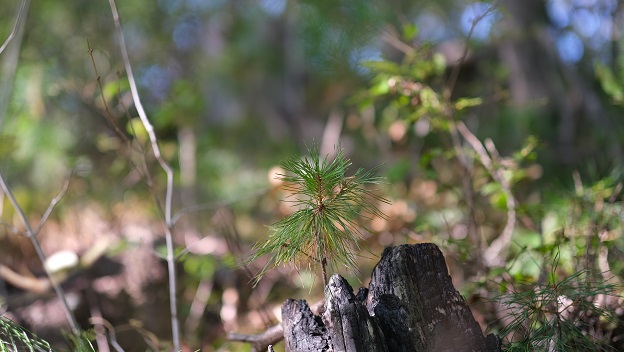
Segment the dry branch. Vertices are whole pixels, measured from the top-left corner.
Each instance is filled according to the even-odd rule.
[[[30,240],[42,264],[46,263],[46,256],[36,236],[36,234],[21,207],[17,202],[13,195],[11,190],[5,181],[2,175],[0,173],[0,187],[11,203],[19,217],[22,221],[26,229],[26,235]],[[64,311],[73,333],[77,336],[79,333],[79,328],[72,311],[71,310],[64,291],[58,282],[52,278],[51,274],[44,264],[43,268],[57,296],[60,300]],[[56,204],[54,201],[52,207]]]
[[[477,232],[477,225],[474,204],[474,191],[471,180],[472,179],[471,170],[467,157],[462,147],[458,132],[458,128],[453,117],[453,110],[448,108],[449,126],[449,130],[453,146],[461,168],[464,174],[462,181],[462,185],[469,212],[468,234],[475,242],[478,249],[481,250],[481,239]],[[478,23],[495,9],[498,5],[498,0],[481,14],[473,19],[470,29],[465,40],[464,49],[462,54],[458,62],[454,64],[448,80],[443,91],[443,97],[446,102],[450,103],[453,91],[454,91],[462,66],[468,55],[470,42],[475,28]]]
[[[495,162],[491,159],[497,157],[498,153],[492,141],[488,139],[485,147],[480,141],[465,125],[462,121],[457,123],[457,128],[461,135],[471,146],[476,153],[479,159],[494,180],[499,183],[506,198],[507,212],[507,222],[500,236],[493,241],[483,254],[484,263],[488,266],[499,266],[503,264],[511,241],[516,222],[516,204],[509,181],[505,176],[502,169],[497,169]],[[486,149],[491,150],[489,155]]]
[[[27,8],[27,4],[28,0],[22,0],[20,4],[20,6],[13,28],[11,32],[5,41],[0,48],[0,54],[3,52],[8,45],[13,39],[19,28],[21,20]]]
[[[164,215],[165,229],[165,237],[167,252],[166,260],[168,268],[170,309],[172,330],[173,347],[174,351],[180,351],[180,337],[179,322],[177,310],[176,283],[176,276],[174,250],[172,229],[173,225],[171,213],[173,185],[173,172],[171,168],[162,156],[154,129],[148,118],[142,105],[130,62],[120,22],[118,11],[114,0],[108,0],[112,13],[116,31],[116,35],[118,40],[134,103],[140,118],[140,120],[149,137],[154,155],[160,166],[166,174],[167,182],[165,201],[165,211]]]

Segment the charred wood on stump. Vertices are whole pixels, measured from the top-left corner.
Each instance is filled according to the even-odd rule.
[[[288,319],[283,319],[284,339],[287,351],[332,351],[326,328],[320,317],[314,315],[305,300],[297,300],[289,299],[282,305],[282,317],[288,317]]]
[[[368,289],[360,289],[356,297],[347,281],[338,275],[332,276],[325,290],[325,310],[321,318],[313,315],[305,301],[287,300],[282,309],[282,315],[286,350],[295,352],[308,351],[374,351],[437,352],[441,351],[466,352],[473,351],[496,352],[501,351],[500,339],[492,334],[485,337],[461,295],[453,287],[443,255],[436,245],[428,244],[403,245],[386,249],[373,272]]]
[[[330,279],[325,291],[326,299],[325,310],[323,314],[323,320],[327,326],[331,342],[335,351],[388,351],[384,339],[383,334],[378,323],[374,317],[370,316],[367,309],[363,303],[363,295],[354,296],[353,290],[346,280],[338,275],[334,275]]]

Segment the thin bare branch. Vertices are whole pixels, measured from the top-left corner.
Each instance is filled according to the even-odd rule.
[[[0,81],[0,131],[4,122],[12,93],[14,80],[20,56],[20,50],[24,34],[25,20],[27,16],[30,5],[30,0],[21,0],[16,16],[15,22],[11,32],[0,48],[0,54],[4,54],[0,67],[2,79]],[[3,4],[3,10],[7,11],[6,0]]]
[[[326,124],[323,133],[321,143],[321,154],[326,156],[330,159],[334,158],[336,153],[336,146],[339,145],[339,142],[342,130],[344,118],[344,113],[338,109],[333,109],[330,113]]]
[[[0,175],[0,187],[14,208],[26,228],[26,236],[30,239],[35,250],[42,264],[46,263],[46,257],[36,236],[54,207],[62,197],[66,190],[66,187],[63,192],[53,199],[51,206],[48,208],[39,226],[38,226],[34,232],[20,205],[17,202],[1,174]],[[79,329],[74,316],[70,308],[65,294],[60,284],[54,280],[44,264],[43,267],[49,282],[44,282],[39,280],[27,281],[28,283],[33,284],[36,289],[47,289],[51,283],[57,296],[61,302],[69,324],[74,334],[78,335]],[[22,0],[18,12],[12,31],[0,48],[0,54],[2,54],[6,48],[15,37],[20,27],[21,22],[29,6],[30,0]],[[8,267],[2,267],[2,276],[5,277],[14,274]],[[12,227],[7,225],[12,230],[17,230]]]
[[[0,48],[0,54],[3,54],[2,53],[8,45],[13,39],[19,28],[20,23],[23,16],[27,7],[28,0],[25,0],[21,1],[20,6],[13,28],[11,32],[5,41]]]
[[[114,349],[118,352],[124,352],[123,348],[119,345],[116,339],[115,329],[110,322],[100,317],[93,317],[89,318],[89,322],[93,325],[102,326],[108,331],[110,342]]]
[[[180,351],[180,337],[179,322],[177,310],[175,261],[172,228],[173,224],[171,214],[173,183],[173,172],[171,168],[162,156],[154,129],[148,118],[142,105],[130,62],[120,22],[118,11],[114,0],[109,0],[109,4],[111,9],[116,30],[116,34],[119,44],[134,103],[142,123],[149,137],[154,155],[159,164],[165,173],[167,178],[166,194],[165,199],[165,236],[167,251],[167,258],[169,282],[170,307],[173,345],[174,351]]]
[[[466,155],[460,139],[455,121],[451,117],[449,120],[449,131],[451,136],[452,144],[464,176],[462,179],[462,185],[464,193],[464,198],[467,205],[469,214],[468,217],[468,234],[475,242],[477,249],[481,250],[481,239],[477,232],[477,226],[474,203],[474,192],[472,184],[472,167],[467,156]]]
[[[52,200],[46,211],[42,217],[38,225],[34,230],[34,233],[36,236],[44,225],[54,208],[60,201],[64,196],[68,190],[72,174],[70,174],[65,181],[62,189]]]
[[[102,101],[104,109],[104,115],[107,120],[118,136],[122,138],[126,143],[131,144],[131,142],[126,134],[122,132],[114,116],[110,110],[105,96],[100,74],[99,73],[93,54],[93,49],[91,48],[89,40],[87,39],[88,52],[90,57],[91,63],[95,73],[98,86],[100,93],[100,97]]]
[[[471,166],[462,146],[460,138],[457,129],[458,128],[453,117],[453,110],[448,108],[449,120],[449,130],[451,137],[452,143],[460,165],[465,177],[462,178],[462,186],[469,213],[468,234],[475,240],[477,248],[481,250],[481,239],[477,232],[477,225],[474,204],[474,192],[472,182]],[[498,1],[481,14],[473,19],[469,32],[466,37],[464,50],[458,62],[454,65],[443,92],[444,101],[450,103],[453,92],[460,72],[463,64],[467,58],[469,45],[475,28],[478,23],[498,6]]]
[[[89,308],[91,318],[88,321],[94,325],[93,329],[95,334],[95,340],[98,352],[110,352],[109,343],[106,334],[106,330],[107,326],[97,324],[93,324],[93,321],[101,320],[107,323],[109,323],[102,318],[102,313],[99,307],[98,300],[96,293],[91,285],[87,285],[86,289],[86,293],[87,301]]]
[[[15,234],[20,235],[23,233],[15,227],[9,224],[2,222],[0,222],[0,226],[4,227],[10,232]]]
[[[14,271],[7,266],[0,263],[0,278],[5,281],[14,286],[23,290],[31,292],[38,294],[42,294],[46,292],[50,289],[50,280],[43,278],[38,278],[31,276],[26,276],[18,273]]]
[[[163,209],[162,204],[154,186],[147,162],[146,157],[147,153],[143,145],[137,139],[131,139],[124,133],[123,133],[118,125],[115,117],[109,108],[108,103],[103,93],[104,91],[97,65],[93,56],[93,51],[87,39],[88,51],[96,78],[102,102],[104,108],[103,113],[107,121],[121,139],[127,144],[128,148],[131,152],[136,152],[139,156],[137,161],[133,160],[131,155],[128,156],[128,161],[133,167],[130,173],[136,172],[141,180],[145,182],[147,188],[152,196],[158,212],[161,218],[165,219],[165,212]],[[122,102],[120,105],[130,121],[130,115],[128,110]],[[137,135],[133,124],[129,125],[132,135]],[[176,222],[172,221],[172,227]],[[158,258],[165,259],[159,255]]]
[[[382,40],[396,49],[402,52],[406,55],[410,55],[414,53],[415,49],[410,45],[406,43],[401,40],[396,36],[382,29],[382,34],[381,38]]]
[[[498,5],[499,1],[496,1],[481,14],[475,17],[473,20],[465,41],[465,46],[462,55],[458,61],[454,66],[444,90],[444,96],[445,100],[449,101],[454,90],[462,65],[466,59],[469,49],[469,44],[471,40],[474,30],[477,24],[484,18],[488,15],[495,10]]]
[[[165,204],[165,216],[168,226],[170,226],[173,183],[173,173],[171,168],[163,158],[160,150],[154,128],[150,122],[142,105],[130,62],[123,34],[116,5],[114,0],[108,0],[111,8],[116,29],[116,33],[120,44],[120,48],[132,95],[134,104],[140,119],[149,137],[154,155],[160,166],[165,172],[167,176],[167,186]]]
[[[283,339],[283,328],[281,324],[277,324],[267,329],[262,333],[257,335],[251,335],[232,333],[228,334],[227,339],[231,341],[245,342],[251,344],[252,352],[258,352],[267,350],[268,346],[275,344],[279,342]]]
[[[516,223],[516,202],[511,189],[509,181],[503,173],[503,170],[495,168],[495,162],[491,157],[496,157],[498,153],[492,141],[488,139],[485,147],[473,133],[468,129],[462,121],[457,123],[457,129],[465,140],[471,145],[472,149],[476,152],[479,159],[495,181],[499,183],[506,198],[507,212],[507,222],[500,236],[495,239],[483,253],[484,263],[489,266],[499,266],[503,264],[507,251],[508,250]],[[490,155],[486,149],[491,150]]]
[[[213,286],[212,280],[204,279],[200,281],[200,282],[196,290],[193,300],[189,309],[188,317],[185,322],[185,331],[189,333],[197,331],[199,325],[205,312],[208,301],[212,292]]]
[[[42,264],[46,263],[46,256],[26,216],[14,197],[10,189],[6,183],[1,173],[0,175],[0,187],[6,195],[18,215],[22,221],[26,229],[26,235],[31,241]],[[45,265],[43,265],[44,270],[54,289],[56,294],[61,301],[65,313],[73,333],[78,336],[79,332],[79,329],[74,316],[70,308],[64,291],[58,282],[52,278],[51,274],[47,269]]]

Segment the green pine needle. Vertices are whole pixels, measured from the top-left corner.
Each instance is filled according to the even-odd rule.
[[[351,164],[339,147],[335,158],[329,162],[327,155],[321,159],[319,147],[315,143],[309,151],[310,156],[303,158],[291,158],[280,164],[286,173],[277,176],[286,184],[285,189],[292,193],[286,200],[299,209],[271,226],[271,234],[268,239],[260,241],[254,246],[255,253],[249,258],[248,263],[268,254],[269,260],[255,279],[256,283],[270,270],[282,264],[293,264],[297,267],[305,263],[314,268],[321,266],[324,285],[327,280],[327,264],[335,270],[343,266],[349,269],[356,269],[356,251],[360,250],[359,244],[361,227],[356,220],[361,215],[385,217],[376,206],[377,202],[389,202],[363,186],[382,183],[384,179],[375,175],[376,168],[367,172],[360,168],[354,175],[346,177],[346,173]]]

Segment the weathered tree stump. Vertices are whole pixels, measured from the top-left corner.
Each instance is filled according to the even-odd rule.
[[[332,276],[325,290],[325,309],[321,317],[313,315],[305,301],[289,300],[284,303],[282,313],[286,350],[295,352],[308,351],[375,351],[436,352],[501,351],[500,339],[492,334],[485,337],[464,300],[452,284],[443,255],[436,245],[428,244],[403,245],[386,249],[373,272],[369,288],[361,288],[356,297],[347,281],[339,275]]]

